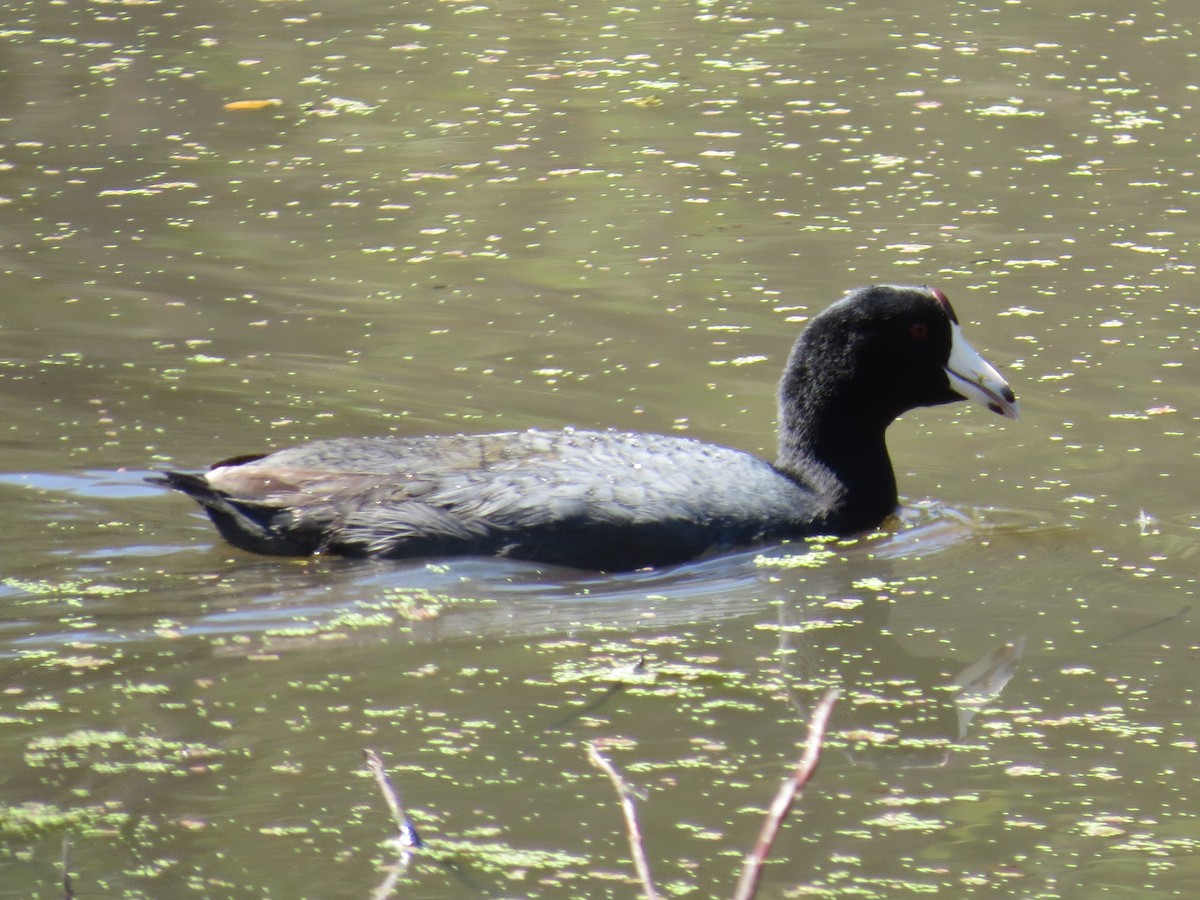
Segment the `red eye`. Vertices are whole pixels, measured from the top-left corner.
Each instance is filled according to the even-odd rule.
[[[928,336],[928,328],[926,324],[922,323],[915,323],[910,326],[909,332],[911,337],[916,340],[925,340]]]

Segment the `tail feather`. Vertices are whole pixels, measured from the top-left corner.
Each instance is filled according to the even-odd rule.
[[[205,498],[219,496],[215,490],[209,485],[203,474],[167,470],[159,474],[146,477],[145,482],[178,490],[193,497],[203,504]]]
[[[317,549],[315,543],[299,541],[285,529],[292,517],[290,512],[277,506],[264,503],[241,500],[214,488],[203,474],[168,470],[145,479],[149,483],[163,486],[185,493],[200,504],[225,540],[237,547],[258,553],[295,556],[312,554]]]

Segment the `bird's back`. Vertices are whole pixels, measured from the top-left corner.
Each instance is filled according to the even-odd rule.
[[[258,459],[214,467],[204,478],[204,491],[173,483],[203,503],[229,540],[259,552],[334,552],[355,556],[402,557],[453,554],[492,554],[588,568],[625,569],[682,561],[706,553],[813,530],[819,499],[764,461],[746,453],[679,436],[567,430],[563,431],[328,440],[294,447]]]

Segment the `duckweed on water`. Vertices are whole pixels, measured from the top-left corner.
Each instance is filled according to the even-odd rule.
[[[944,820],[918,816],[908,811],[892,811],[875,818],[867,820],[862,824],[879,828],[898,831],[920,831],[926,833],[930,833],[948,828],[950,823]]]
[[[402,632],[408,631],[418,623],[440,618],[447,610],[464,606],[494,604],[494,600],[478,598],[465,598],[433,593],[423,589],[389,589],[377,600],[361,600],[354,603],[354,608],[341,611],[327,620],[300,620],[285,626],[276,627],[263,632],[269,639],[332,636],[367,630],[390,629]]]
[[[479,843],[468,841],[431,839],[427,841],[423,854],[443,862],[461,859],[469,861],[473,870],[497,874],[510,875],[516,870],[538,869],[559,871],[588,864],[588,858],[568,853],[544,850],[522,849],[499,843]]]
[[[104,658],[90,654],[67,654],[52,650],[23,651],[19,657],[25,662],[41,667],[77,671],[86,671],[102,669],[115,663],[115,658]]]
[[[837,557],[837,553],[821,548],[802,553],[778,557],[759,556],[755,558],[755,565],[765,568],[792,569],[801,568],[818,568]]]
[[[128,821],[129,815],[115,802],[73,807],[65,809],[52,804],[29,802],[15,805],[0,805],[0,835],[9,838],[29,839],[38,834],[69,830],[78,835],[86,835],[120,828]]]
[[[112,597],[135,593],[138,589],[77,579],[59,582],[47,580],[32,580],[10,577],[0,578],[0,585],[29,596],[19,598],[18,602],[25,604],[69,599],[79,599],[87,597]]]
[[[205,770],[211,770],[213,761],[225,755],[223,751],[203,743],[173,741],[150,735],[133,736],[120,731],[102,731],[82,729],[62,735],[35,738],[26,745],[24,760],[27,765],[36,768],[72,769],[85,767],[96,773],[113,774],[134,773],[187,775],[199,764]]]

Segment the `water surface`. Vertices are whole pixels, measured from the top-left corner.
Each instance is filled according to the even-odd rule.
[[[728,896],[772,794],[798,754],[809,706],[827,685],[843,687],[821,767],[773,851],[761,896],[895,896],[912,891],[1040,897],[1191,895],[1198,872],[1195,689],[1200,378],[1197,373],[1196,34],[1190,3],[876,4],[321,4],[312,0],[63,4],[9,1],[0,38],[0,383],[3,405],[0,766],[0,897],[62,897],[57,868],[66,836],[80,896],[367,896],[394,859],[388,814],[361,762],[365,746],[381,752],[433,851],[417,858],[402,891],[432,897],[629,897],[635,890],[616,798],[583,749],[597,739],[642,795],[642,827],[659,887],[684,896]],[[936,284],[949,294],[974,343],[1010,376],[1026,418],[1017,424],[966,406],[912,412],[889,434],[905,510],[885,533],[834,545],[775,547],[658,572],[609,577],[482,559],[390,564],[256,558],[224,546],[189,503],[142,484],[144,474],[318,437],[569,425],[679,432],[770,455],[774,382],[800,324],[850,287],[878,280]]]

